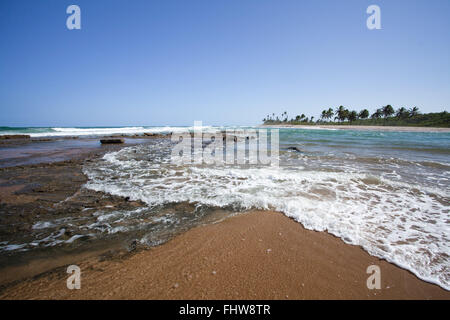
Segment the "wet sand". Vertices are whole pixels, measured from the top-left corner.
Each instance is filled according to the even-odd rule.
[[[327,129],[350,130],[375,131],[405,132],[450,132],[450,128],[424,127],[402,126],[376,126],[354,125],[302,125],[280,124],[275,125],[263,125],[260,127],[279,128],[293,128],[316,129]]]
[[[326,233],[306,230],[298,223],[279,213],[266,211],[255,211],[234,216],[218,223],[194,228],[158,247],[109,259],[93,258],[78,262],[81,273],[81,290],[69,290],[66,286],[67,271],[62,268],[4,289],[0,296],[1,299],[450,299],[450,293],[437,286],[420,280],[407,271],[369,255],[359,247],[348,245],[341,240]],[[381,289],[369,290],[366,285],[367,277],[366,270],[369,265],[378,265],[381,270]]]

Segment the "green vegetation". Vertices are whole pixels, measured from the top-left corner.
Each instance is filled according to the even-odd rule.
[[[264,124],[271,125],[282,124],[305,125],[327,124],[330,125],[354,125],[395,126],[413,126],[436,127],[450,127],[450,114],[446,111],[438,113],[428,113],[422,114],[417,107],[408,108],[401,107],[396,110],[390,105],[385,106],[377,109],[371,115],[367,109],[359,111],[353,110],[349,110],[343,106],[340,106],[335,109],[329,108],[322,111],[320,119],[314,121],[314,117],[308,117],[304,114],[298,115],[293,118],[289,119],[287,111],[283,112],[280,117],[274,114],[270,115],[263,119]]]

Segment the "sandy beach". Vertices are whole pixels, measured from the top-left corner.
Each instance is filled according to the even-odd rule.
[[[292,128],[315,129],[327,129],[350,130],[375,131],[403,132],[450,132],[450,128],[423,127],[403,126],[375,126],[353,125],[300,125],[280,124],[275,125],[263,125],[260,127],[277,128]]]
[[[92,258],[77,262],[82,271],[82,285],[80,290],[68,290],[66,286],[66,269],[61,268],[29,280],[5,288],[0,295],[0,299],[450,299],[450,293],[434,285],[421,281],[409,272],[369,255],[359,247],[348,245],[341,240],[323,232],[308,231],[299,224],[279,213],[267,211],[254,211],[235,216],[218,223],[194,228],[163,245],[139,252],[100,258]],[[381,290],[369,290],[366,285],[367,277],[366,270],[369,265],[378,265],[381,270]]]
[[[1,0],[1,36],[5,44],[0,53],[0,300],[143,300],[151,316],[211,318],[279,317],[279,311],[302,315],[301,300],[450,300],[450,41],[450,1],[381,1],[377,4],[358,1],[145,1],[59,1]],[[323,312],[314,301],[314,312]]]

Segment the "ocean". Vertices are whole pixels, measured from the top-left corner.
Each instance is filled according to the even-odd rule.
[[[299,128],[284,128],[279,131],[280,145],[279,166],[261,165],[234,165],[212,166],[201,164],[174,164],[170,158],[173,145],[168,139],[156,139],[148,144],[126,147],[118,151],[107,153],[102,158],[84,165],[83,171],[88,178],[85,188],[120,196],[143,202],[145,206],[130,211],[108,210],[95,212],[89,219],[81,221],[74,216],[72,221],[79,236],[86,235],[93,238],[114,234],[132,235],[141,244],[153,246],[163,243],[176,233],[202,223],[216,222],[228,216],[255,209],[280,211],[309,229],[331,233],[347,243],[360,246],[370,254],[384,259],[410,271],[420,278],[450,291],[450,132],[401,132]],[[2,128],[0,134],[29,134],[33,137],[86,136],[121,134],[164,133],[182,131],[185,127],[68,128]],[[58,240],[58,227],[70,223],[70,218],[63,221],[40,221],[33,226],[37,236],[33,244],[0,243],[0,250],[31,250],[45,238],[45,245],[63,246],[64,242]]]

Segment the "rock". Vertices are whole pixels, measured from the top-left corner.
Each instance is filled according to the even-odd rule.
[[[100,140],[101,144],[119,144],[124,143],[124,139],[122,138],[117,138],[113,139],[102,139]]]
[[[137,248],[138,243],[136,239],[132,241],[128,247],[128,251],[131,252],[136,250]]]
[[[36,139],[32,139],[33,142],[48,142],[53,140],[49,138],[38,138]]]
[[[0,135],[0,139],[4,140],[9,139],[29,139],[31,138],[30,135]]]
[[[297,147],[288,147],[287,150],[289,150],[299,152],[303,152]]]
[[[148,137],[157,138],[164,138],[169,136],[169,135],[161,133],[154,133],[146,132],[145,131],[144,136]]]
[[[74,235],[72,231],[66,229],[64,233],[64,236],[69,238],[73,236]]]

